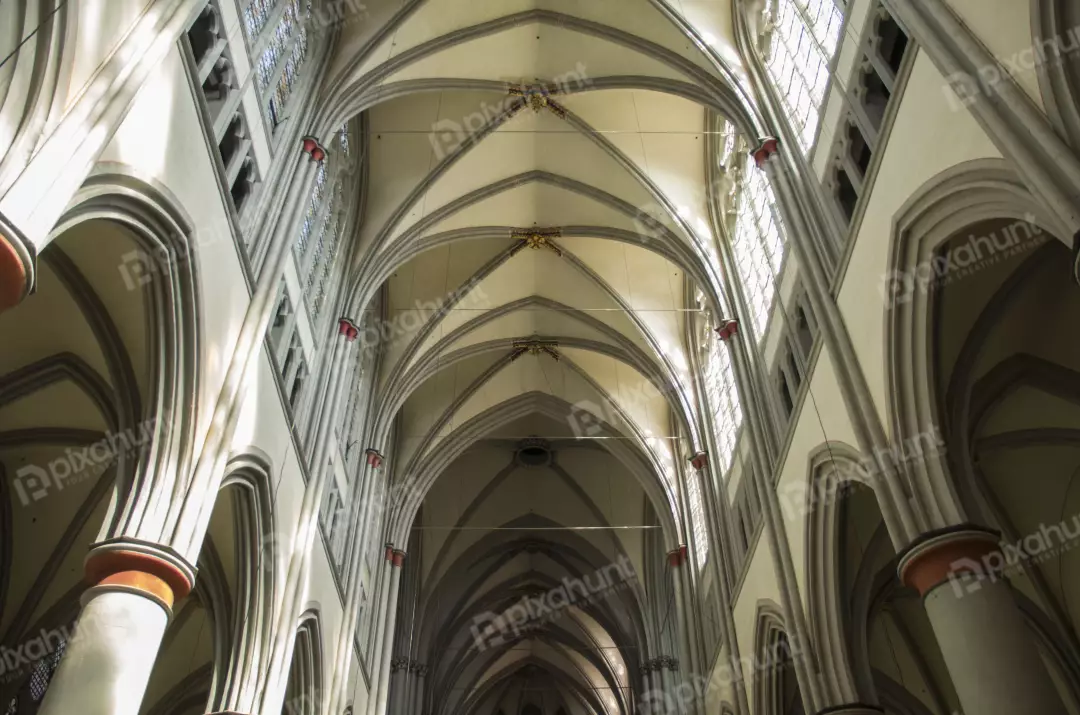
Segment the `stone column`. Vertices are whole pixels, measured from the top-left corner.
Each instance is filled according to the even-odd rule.
[[[672,570],[672,580],[673,584],[680,657],[682,667],[681,672],[675,674],[674,659],[670,659],[672,672],[673,687],[664,690],[676,700],[678,712],[694,712],[693,703],[687,703],[677,696],[685,690],[678,687],[684,682],[692,683],[692,679],[696,674],[692,657],[693,646],[690,640],[690,627],[688,619],[688,611],[691,607],[683,579],[689,552],[684,544],[667,554],[668,563]]]
[[[412,663],[410,659],[404,656],[400,656],[392,661],[391,674],[392,681],[390,691],[391,700],[389,709],[392,715],[407,715],[412,685]]]
[[[884,715],[885,711],[881,708],[877,706],[862,704],[848,704],[827,708],[818,712],[817,715]]]
[[[415,661],[412,663],[414,674],[410,691],[410,697],[406,711],[406,715],[420,715],[423,704],[423,684],[422,679],[426,676],[427,668],[425,664]]]
[[[371,715],[386,715],[390,675],[390,663],[394,639],[398,607],[397,603],[405,552],[388,546],[387,551],[387,558],[391,565],[390,580],[388,587],[388,596],[384,613],[385,629],[383,633],[381,661],[385,664],[381,670],[381,675],[378,682],[372,682],[377,694],[374,699],[375,707]]]
[[[1065,715],[1066,711],[1017,605],[1008,582],[1000,572],[1005,560],[999,549],[997,533],[979,527],[960,525],[928,533],[915,542],[900,556],[898,570],[901,581],[919,592],[964,712],[981,715]]]
[[[92,548],[85,562],[86,579],[91,585],[81,597],[81,609],[74,634],[47,691],[38,715],[138,715],[142,701],[174,603],[187,596],[194,584],[195,570],[170,550],[156,545],[128,540],[116,540],[99,544]]]

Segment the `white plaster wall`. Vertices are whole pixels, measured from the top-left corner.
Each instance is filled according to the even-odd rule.
[[[945,0],[959,17],[994,55],[1013,78],[1036,103],[1041,108],[1043,104],[1037,76],[1038,57],[1033,42],[1032,7],[1033,3],[1014,0]],[[983,79],[998,77],[997,71],[990,68],[982,68],[979,74],[986,73]]]
[[[201,325],[200,342],[201,378],[198,399],[198,450],[220,390],[249,301],[237,248],[228,224],[225,200],[212,165],[212,147],[207,146],[200,129],[197,107],[177,45],[151,75],[120,128],[102,155],[98,171],[123,170],[160,187],[173,197],[195,224],[194,253],[198,277]],[[254,447],[266,453],[271,461],[277,534],[261,535],[278,541],[278,594],[284,586],[287,558],[297,528],[305,486],[268,356],[263,350],[255,363],[231,447],[234,454]],[[330,677],[343,610],[321,537],[315,536],[310,574],[300,604],[319,608],[324,651],[324,672]],[[109,17],[123,9],[118,1],[116,9],[97,9],[100,17]]]
[[[806,396],[776,487],[780,498],[781,514],[784,521],[800,594],[805,603],[808,599],[806,564],[806,491],[808,484],[808,460],[810,453],[827,442],[843,442],[857,447],[854,431],[840,392],[832,359],[827,349],[822,347],[810,386],[811,393]],[[767,540],[761,539],[758,544],[765,544]]]
[[[950,167],[974,159],[1001,156],[966,110],[955,111],[946,94],[944,79],[920,49],[905,92],[901,98],[895,122],[865,214],[838,295],[838,304],[883,423],[889,425],[886,402],[884,299],[883,293],[892,241],[893,218],[903,205],[923,184]]]
[[[71,104],[84,92],[92,79],[108,59],[125,36],[154,3],[147,0],[84,0],[76,4],[77,14],[71,21],[77,24],[77,40],[71,54],[74,63],[66,96],[65,109],[70,108]]]

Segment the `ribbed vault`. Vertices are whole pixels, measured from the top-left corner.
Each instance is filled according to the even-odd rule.
[[[757,124],[738,79],[729,2],[720,2],[529,0],[473,1],[369,2],[367,21],[344,27],[318,116],[327,130],[358,114],[366,115],[367,194],[347,308],[358,325],[363,311],[381,311],[360,342],[380,355],[368,443],[385,456],[393,493],[387,540],[408,546],[412,568],[395,655],[428,664],[427,706],[438,713],[632,713],[639,664],[652,655],[661,630],[674,628],[669,604],[648,601],[646,548],[671,549],[682,543],[679,474],[703,442],[687,348],[689,297],[701,289],[714,315],[728,315],[713,254],[707,136],[719,114],[750,135]],[[485,646],[475,630],[526,601],[624,564],[626,584]],[[547,461],[528,466],[520,455],[530,446]]]

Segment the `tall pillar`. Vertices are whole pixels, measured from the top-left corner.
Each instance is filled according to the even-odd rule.
[[[999,549],[997,533],[979,527],[960,525],[925,534],[901,555],[898,570],[901,581],[919,592],[964,712],[981,715],[1065,715],[1066,711],[1017,605],[1009,583],[999,571],[1005,560]]]
[[[391,565],[390,578],[384,621],[386,625],[383,634],[381,660],[384,664],[381,670],[381,675],[378,682],[373,682],[376,690],[375,707],[371,715],[386,715],[390,675],[390,662],[394,639],[398,606],[397,602],[403,565],[406,552],[387,546],[387,558]]]
[[[409,659],[403,655],[391,660],[390,711],[393,715],[405,715],[408,697],[408,691],[410,683],[409,676],[411,665]]]
[[[690,628],[688,618],[688,611],[691,607],[683,579],[689,551],[685,545],[681,545],[667,554],[667,561],[672,570],[672,580],[674,588],[675,612],[682,670],[679,674],[675,674],[674,659],[670,659],[673,673],[674,689],[664,689],[670,694],[684,692],[678,686],[696,675],[692,653],[693,646],[690,640]],[[678,712],[695,712],[691,706],[677,698]]]
[[[91,585],[83,594],[75,633],[47,690],[39,715],[137,715],[175,602],[187,596],[193,586],[196,571],[172,552],[156,545],[128,540],[117,540],[96,545],[85,560],[86,579]]]
[[[412,665],[414,674],[410,691],[410,697],[406,711],[406,715],[421,715],[423,704],[423,680],[426,675],[427,669],[426,665],[417,661],[413,661]]]

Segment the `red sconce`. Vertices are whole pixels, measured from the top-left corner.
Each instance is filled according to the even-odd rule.
[[[366,452],[368,465],[376,469],[380,468],[383,462],[383,456],[378,451],[373,448],[366,449]]]

